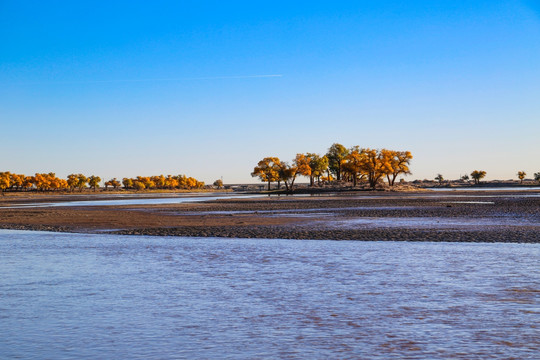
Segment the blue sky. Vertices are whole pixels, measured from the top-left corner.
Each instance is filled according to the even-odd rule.
[[[438,172],[451,179],[476,169],[486,170],[490,179],[509,179],[522,169],[530,175],[540,170],[540,1],[245,1],[118,2],[0,1],[0,148],[3,154],[0,170],[29,174],[52,171],[61,176],[81,172],[105,178],[161,174],[187,174],[210,183],[222,176],[226,183],[255,182],[249,175],[259,159],[271,155],[289,161],[299,152],[325,153],[331,143],[413,151],[412,178],[433,178]]]

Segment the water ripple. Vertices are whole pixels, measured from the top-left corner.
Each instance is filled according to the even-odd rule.
[[[540,345],[538,322],[540,311],[540,246],[535,244],[485,244],[215,239],[140,237],[1,231],[0,239],[0,358],[106,358],[110,359],[217,358],[251,359],[256,358],[366,358],[377,359],[400,358],[423,359],[443,358],[462,359],[508,358],[537,359]]]

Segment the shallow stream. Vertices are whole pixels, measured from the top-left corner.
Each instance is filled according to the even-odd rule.
[[[476,359],[497,358],[537,359],[540,351],[540,244],[500,244],[272,240],[123,236],[4,231],[0,235],[0,358],[99,359],[229,358],[242,359],[265,358],[353,358]]]

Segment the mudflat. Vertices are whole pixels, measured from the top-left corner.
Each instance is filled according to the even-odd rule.
[[[0,199],[0,228],[15,229],[92,233],[99,232],[134,235],[213,237],[353,240],[479,242],[509,242],[540,243],[540,191],[530,190],[513,191],[437,191],[409,192],[358,192],[307,196],[268,196],[252,198],[237,198],[173,204],[139,205],[85,206],[83,202],[75,206],[61,206],[66,201],[128,199],[133,197],[114,196],[101,193],[94,196],[67,195],[5,196]],[[147,198],[168,196],[147,194]],[[55,202],[55,206],[46,205]]]

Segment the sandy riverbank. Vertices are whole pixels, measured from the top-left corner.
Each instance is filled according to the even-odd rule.
[[[284,196],[247,199],[227,199],[194,203],[155,205],[96,206],[25,208],[0,208],[0,228],[74,232],[111,232],[121,234],[175,236],[313,239],[358,240],[443,241],[492,242],[517,242],[540,243],[540,197],[538,192],[532,191],[508,192],[450,192],[390,193],[371,192],[321,196],[291,197]],[[19,205],[34,202],[32,198],[24,200],[19,198],[14,204]],[[41,197],[39,202],[51,202],[57,199]],[[1,205],[11,205],[5,199]]]

